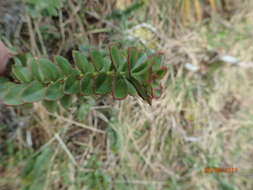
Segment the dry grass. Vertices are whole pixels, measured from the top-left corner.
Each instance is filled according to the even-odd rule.
[[[104,105],[98,105],[92,106],[84,122],[77,121],[74,115],[74,110],[70,113],[63,110],[57,115],[48,113],[40,103],[35,104],[32,111],[30,121],[25,124],[26,126],[16,131],[17,135],[14,152],[9,153],[9,160],[5,161],[9,166],[0,170],[0,189],[19,189],[26,184],[33,190],[39,189],[40,177],[45,185],[42,189],[56,190],[63,189],[74,190],[78,189],[157,190],[220,189],[224,190],[253,189],[253,165],[252,160],[253,146],[253,110],[251,105],[253,101],[252,70],[238,67],[226,66],[212,76],[211,81],[206,81],[200,74],[186,73],[183,68],[184,63],[200,64],[203,50],[210,49],[238,57],[245,61],[253,61],[253,52],[251,40],[252,35],[251,31],[253,16],[249,8],[242,8],[241,13],[232,17],[230,22],[218,20],[214,17],[210,24],[194,26],[190,29],[181,30],[177,37],[171,38],[171,33],[166,28],[166,22],[160,21],[155,21],[157,28],[162,29],[162,46],[167,53],[166,61],[171,71],[163,82],[167,87],[161,98],[155,101],[151,107],[137,98],[130,97],[125,100],[111,103],[107,100]],[[69,39],[73,44],[81,39],[82,30],[76,30],[81,28],[80,18],[73,13],[73,19],[77,20],[76,26],[60,29],[71,31],[70,28],[75,31],[72,39],[66,38],[58,44],[66,43]],[[238,172],[230,174],[224,173],[204,173],[206,167],[228,167],[239,168]],[[32,165],[31,159],[39,160],[38,165],[34,164],[33,172],[23,174],[20,170],[26,165]],[[173,76],[173,67],[178,72]],[[42,162],[44,153],[46,161]],[[74,5],[77,10],[80,5]],[[36,31],[33,27],[29,31]],[[40,48],[34,46],[34,50]],[[63,52],[62,48],[57,52]],[[20,155],[15,154],[16,150]],[[51,151],[47,155],[46,151]],[[39,170],[36,167],[44,169]]]

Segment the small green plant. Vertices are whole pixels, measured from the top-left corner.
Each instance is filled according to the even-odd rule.
[[[86,96],[102,95],[111,94],[114,100],[120,100],[124,99],[129,95],[134,96],[138,94],[140,97],[151,105],[152,99],[160,97],[162,91],[162,87],[159,81],[163,78],[167,70],[166,66],[162,66],[162,52],[154,53],[141,51],[134,48],[130,48],[126,51],[120,50],[115,46],[111,46],[108,55],[96,50],[91,50],[88,56],[82,52],[76,51],[73,52],[74,64],[71,64],[68,60],[61,56],[56,56],[53,62],[48,59],[42,58],[35,58],[31,56],[20,57],[15,57],[15,63],[12,67],[11,75],[15,79],[11,81],[5,78],[0,78],[0,98],[6,105],[19,105],[27,103],[33,103],[41,100],[45,106],[51,110],[60,102],[63,107],[68,108],[71,104],[73,96],[81,97]]]

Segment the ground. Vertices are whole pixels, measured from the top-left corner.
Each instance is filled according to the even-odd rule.
[[[253,15],[251,11],[252,2],[245,2],[237,7],[236,14],[224,12],[224,18],[217,13],[197,22],[186,21],[185,26],[174,18],[165,16],[167,11],[173,9],[160,0],[150,2],[132,15],[122,19],[118,15],[115,19],[106,18],[113,6],[109,3],[68,1],[56,16],[49,12],[47,17],[27,15],[23,17],[25,21],[12,44],[12,48],[20,44],[23,51],[29,51],[37,56],[49,56],[60,54],[71,59],[70,50],[87,47],[87,42],[99,48],[105,48],[109,42],[123,40],[128,46],[128,30],[144,21],[150,23],[156,30],[151,38],[157,39],[146,45],[165,51],[165,64],[170,68],[163,82],[165,88],[161,97],[150,106],[137,97],[129,97],[122,101],[112,101],[110,97],[104,97],[98,100],[88,99],[85,104],[67,112],[62,109],[58,114],[48,112],[39,101],[33,105],[19,108],[1,105],[0,122],[0,189],[58,190],[63,189],[73,190],[84,189],[149,190],[174,190],[203,189],[208,190],[219,189],[226,190],[253,189],[253,183],[253,145],[253,109],[252,62],[253,56],[252,39]],[[206,58],[210,52],[233,56],[248,64],[244,67],[225,64],[214,72],[206,65]],[[194,72],[184,69],[187,63],[195,65],[203,65],[205,69],[198,72]],[[235,168],[234,172],[217,172],[208,173],[206,168]],[[138,35],[145,41],[150,35]],[[176,26],[169,27],[172,19]],[[85,11],[81,11],[83,6],[87,6]],[[5,42],[10,41],[4,37]]]

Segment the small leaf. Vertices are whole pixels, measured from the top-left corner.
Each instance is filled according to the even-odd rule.
[[[135,88],[138,94],[143,100],[147,101],[150,105],[152,104],[152,100],[150,96],[147,91],[147,89],[145,89],[144,85],[139,82],[138,80],[131,76],[132,77],[127,78],[127,79]]]
[[[136,96],[137,94],[137,92],[135,88],[132,84],[133,83],[131,83],[127,80],[126,80],[128,88],[128,94],[132,96]]]
[[[73,100],[73,96],[71,95],[64,95],[60,100],[61,105],[66,109],[68,109],[72,104]]]
[[[138,67],[142,66],[142,63],[143,65],[148,58],[148,55],[145,53],[141,53],[143,54],[139,55],[138,60],[137,58],[136,62],[134,62],[132,69],[132,71],[135,71]]]
[[[33,78],[43,83],[45,83],[48,81],[45,81],[45,77],[46,78],[41,69],[41,68],[36,59],[32,58],[34,59],[31,59],[29,63],[31,67],[32,73]]]
[[[91,53],[92,58],[94,66],[95,66],[97,72],[98,71],[100,71],[103,67],[105,63],[106,65],[104,58],[101,53],[97,50],[93,50]]]
[[[7,94],[9,89],[11,89],[11,88],[16,86],[16,84],[8,81],[6,80],[1,79],[0,86],[0,99],[1,99]]]
[[[39,65],[42,71],[44,76],[45,76],[45,80],[50,81],[48,82],[55,81],[58,79],[59,79],[59,71],[55,64],[54,64],[49,60],[44,58],[40,58],[39,61]]]
[[[128,63],[131,69],[133,68],[136,63],[138,59],[141,55],[141,52],[136,49],[138,48],[129,48],[128,51]]]
[[[110,75],[105,74],[107,73],[99,73],[98,77],[97,75],[94,82],[94,90],[95,94],[98,94],[103,95],[111,92],[112,90],[112,76]]]
[[[102,69],[101,72],[106,72],[110,71],[111,65],[111,60],[107,58],[104,59],[104,64]]]
[[[164,55],[163,52],[159,52],[155,53],[149,56],[149,59],[152,63],[152,68],[155,73],[157,71],[160,70],[162,62],[163,56]]]
[[[57,101],[55,101],[43,100],[42,103],[42,105],[46,108],[48,112],[56,112],[58,107]]]
[[[81,81],[81,93],[84,95],[92,95],[93,93],[93,80],[94,80],[92,76],[93,75],[89,73],[88,75],[87,73]]]
[[[26,87],[22,93],[21,97],[24,102],[26,103],[30,103],[42,100],[43,98],[44,100],[46,88],[41,83],[37,81],[34,81],[31,83]]]
[[[148,56],[149,55],[144,54],[139,58],[136,64],[132,70],[132,72],[138,74],[136,73],[141,74],[147,71],[149,68],[155,66],[153,65],[159,66],[158,69],[160,66],[161,65],[156,62],[159,57],[160,59],[160,54],[158,53],[154,53],[156,54],[152,54]]]
[[[69,76],[65,82],[64,91],[67,94],[76,94],[80,92],[80,79],[79,81],[75,75],[70,75],[72,76]]]
[[[16,84],[18,85],[13,85],[7,92],[3,98],[3,100],[4,104],[9,105],[19,105],[23,104],[23,102],[20,95],[22,91],[27,85],[23,84],[18,84],[20,85]]]
[[[126,81],[125,78],[124,78],[120,75],[115,75],[113,79],[113,89],[112,94],[113,98],[117,100],[121,100],[127,97],[128,93],[128,86]]]
[[[16,65],[14,66],[12,71],[15,77],[20,81],[26,83],[30,82],[32,79],[32,77],[31,73],[28,68],[18,65]]]
[[[64,76],[68,76],[72,73],[71,72],[73,69],[71,65],[67,59],[61,56],[56,56],[55,59],[61,71]]]
[[[51,101],[55,101],[61,98],[64,94],[63,86],[62,81],[61,82],[60,80],[56,82],[49,85],[46,91],[46,95],[45,97],[46,99]]]
[[[84,74],[90,72],[94,72],[94,66],[88,62],[87,58],[86,58],[85,54],[77,51],[73,51],[73,55],[75,62],[75,63],[80,71]]]
[[[116,46],[112,46],[111,49],[111,56],[112,62],[113,64],[116,69],[116,70],[121,71],[122,71],[127,68],[127,63],[119,49]]]
[[[136,73],[136,75],[140,75],[147,71],[148,70],[151,63],[150,62],[148,63],[143,63],[131,71],[132,73]]]

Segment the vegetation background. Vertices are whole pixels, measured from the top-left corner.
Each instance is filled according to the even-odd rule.
[[[39,0],[0,0],[0,38],[14,51],[30,52],[35,56],[52,58],[52,56],[60,54],[72,60],[71,51],[78,49],[85,52],[91,48],[106,49],[110,43],[121,43],[124,47],[135,46],[143,46],[157,50],[163,50],[166,54],[166,61],[169,71],[164,81],[166,87],[161,98],[154,101],[152,107],[137,98],[130,97],[122,101],[112,101],[110,97],[95,98],[87,96],[86,101],[67,112],[63,109],[57,114],[49,113],[39,102],[32,106],[12,107],[0,105],[0,190],[77,190],[81,189],[94,190],[100,189],[131,190],[180,190],[201,189],[210,190],[217,189],[226,190],[253,189],[253,98],[252,69],[253,49],[252,45],[253,5],[252,0],[129,0]],[[213,73],[212,57],[217,54],[235,56],[248,66],[234,65],[220,63]],[[236,173],[204,173],[207,167],[238,168]],[[186,69],[187,64],[198,70]]]

